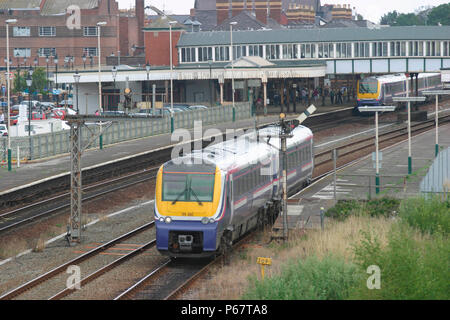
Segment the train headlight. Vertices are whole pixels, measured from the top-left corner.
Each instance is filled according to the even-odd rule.
[[[164,222],[164,218],[162,217],[158,219],[160,220],[159,221],[162,223]]]
[[[203,223],[201,224],[208,224],[209,220],[207,217],[203,217],[205,218],[202,218],[201,222]]]
[[[215,223],[215,219],[214,218],[210,218],[209,221],[209,223]]]
[[[172,222],[172,218],[170,217],[166,217],[164,221],[166,222],[164,223],[170,224]]]

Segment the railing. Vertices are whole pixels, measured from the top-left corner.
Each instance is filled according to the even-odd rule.
[[[30,137],[11,137],[11,143],[12,157],[16,162],[19,148],[19,156],[21,161],[26,159],[33,160],[51,157],[69,152],[70,144],[70,130],[51,132],[52,133],[34,135]],[[103,144],[108,145],[141,138],[164,134],[170,134],[171,130],[171,120],[169,115],[162,118],[138,118],[129,120],[115,121],[103,134]],[[174,129],[179,129],[181,128],[190,129],[194,128],[195,121],[202,121],[202,125],[204,126],[233,121],[233,110],[232,106],[221,106],[206,109],[189,111],[174,113]],[[237,103],[235,109],[235,121],[252,118],[252,111],[250,103]],[[90,141],[93,133],[95,134],[99,133],[99,126],[95,125],[89,127],[89,130],[82,128],[82,135],[83,143]],[[0,139],[0,162],[4,164],[6,163],[7,138],[4,137]],[[99,141],[97,138],[89,147],[94,148],[99,146]]]

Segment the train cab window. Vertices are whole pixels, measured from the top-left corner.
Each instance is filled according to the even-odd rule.
[[[214,186],[215,174],[197,174],[179,173],[175,174],[169,173],[164,173],[163,178],[163,184],[162,201],[193,202],[197,201],[206,202],[213,202]]]

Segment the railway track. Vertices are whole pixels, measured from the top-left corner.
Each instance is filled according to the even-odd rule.
[[[77,266],[86,261],[97,257],[106,250],[134,237],[141,235],[154,227],[154,221],[133,230],[95,248],[86,253],[79,256],[51,270],[46,273],[31,280],[17,288],[1,296],[0,295],[0,300],[10,300],[18,297],[26,292],[31,290],[63,273],[65,273],[70,266]],[[155,241],[151,241],[141,246],[126,256],[119,259],[96,271],[87,278],[83,279],[84,284],[94,279],[100,275],[108,271],[139,253],[151,247],[155,244]],[[50,298],[53,299],[61,298],[71,293],[72,290],[66,290],[66,288],[51,296]]]
[[[210,261],[202,261],[196,264],[186,264],[168,260],[159,266],[131,287],[118,296],[115,300],[128,299],[176,299],[191,286],[215,264],[219,262],[221,258]],[[0,300],[13,299],[44,282],[66,271],[69,266],[76,265],[125,240],[149,229],[154,226],[152,222],[92,250],[30,281],[16,289],[0,296]],[[126,255],[93,272],[81,281],[81,285],[83,286],[128,260],[151,248],[155,245],[155,239],[142,245]],[[341,158],[347,165],[357,159],[348,159],[357,153],[356,158],[360,158],[360,152],[368,152],[373,146],[373,137],[360,139],[337,148],[343,151]],[[404,139],[407,134],[406,128],[398,128],[380,135],[380,144],[392,144],[397,143],[399,139]],[[316,154],[316,158],[323,158],[315,165],[323,168],[323,173],[315,175],[314,181],[330,172],[325,169],[331,160],[325,157],[330,154],[330,150]],[[415,135],[434,128],[434,121],[430,121],[413,125],[411,134]],[[73,289],[65,288],[50,297],[51,300],[61,299],[73,293]],[[450,116],[443,116],[440,120],[441,125],[450,122]],[[163,290],[158,281],[164,285]]]
[[[358,139],[352,142],[327,150],[315,154],[315,169],[313,178],[319,177],[327,173],[327,172],[333,165],[332,153],[335,148],[338,152],[339,156],[337,165],[345,164],[355,159],[366,155],[375,150],[374,139],[372,136],[366,138]],[[392,145],[403,140],[408,137],[407,125],[402,126],[402,127],[379,134],[379,144],[380,148]],[[414,136],[429,130],[433,130],[435,127],[435,119],[411,125],[411,136]],[[450,122],[450,115],[446,115],[439,118],[439,125],[444,125]]]
[[[62,212],[70,208],[70,193],[67,192],[54,197],[36,202],[32,204],[4,213],[0,214],[0,235],[37,220],[47,218]],[[154,179],[160,166],[155,166],[147,169],[97,183],[84,188],[83,203],[135,185],[141,183]],[[350,157],[357,152],[364,152],[373,148],[373,137],[368,137],[335,148],[339,151],[339,158],[338,162],[347,161],[346,157]],[[323,170],[326,170],[333,165],[332,150],[326,150],[315,155],[315,176],[321,176]],[[395,142],[404,137],[408,127],[404,127],[380,134],[380,146]],[[312,127],[315,132],[329,128],[341,123],[347,123],[356,119],[351,117],[343,117],[336,120],[332,123],[318,124]],[[425,122],[413,124],[411,130],[413,135],[420,133],[434,126],[434,120],[429,120]],[[449,116],[442,116],[440,119],[440,124],[444,124],[450,121]]]
[[[70,208],[70,193],[68,192],[43,200],[34,203],[5,213],[0,214],[0,234],[4,234],[23,225],[33,222],[39,219],[47,218],[64,211]],[[159,167],[155,167],[123,176],[119,178],[112,179],[88,186],[83,189],[83,202],[87,202],[109,194],[153,179],[155,178]]]
[[[214,266],[223,262],[223,256],[219,256],[213,259],[202,259],[186,262],[188,261],[183,259],[177,260],[168,260],[150,272],[144,277],[138,281],[132,286],[117,296],[114,300],[175,300],[188,290],[196,281]],[[254,234],[254,232],[245,236],[232,246],[234,250],[246,243]]]
[[[8,212],[0,213],[0,235],[5,234],[21,226],[23,226],[41,219],[49,218],[70,208],[70,192],[63,193],[43,200],[39,200]],[[89,186],[83,189],[83,202],[90,201],[117,191],[122,190],[134,185],[154,179],[160,166],[158,166],[147,167],[137,172],[128,173],[118,178],[114,178],[104,179],[100,182],[93,183]],[[339,113],[334,113],[334,117],[328,114],[310,120],[312,129],[316,131],[324,130],[337,125],[351,121],[358,121],[353,117],[339,116]],[[170,158],[170,153],[164,150],[164,156],[159,155],[157,159],[162,163],[166,161]],[[159,163],[155,160],[151,164]]]

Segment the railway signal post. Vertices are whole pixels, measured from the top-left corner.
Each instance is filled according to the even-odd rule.
[[[438,121],[439,105],[438,107],[439,101],[439,95],[448,95],[450,94],[450,90],[431,90],[429,91],[424,91],[423,94],[426,95],[435,95],[435,107],[436,105],[435,112],[435,120],[436,134],[435,153],[435,157],[437,157],[439,153],[439,144]]]
[[[406,81],[406,88],[407,96],[405,97],[394,97],[393,100],[395,102],[407,102],[408,120],[408,174],[412,174],[412,158],[411,137],[411,102],[421,102],[425,101],[426,97],[409,97],[409,81]]]
[[[298,126],[302,123],[312,114],[317,110],[315,106],[311,105],[308,109],[303,112],[297,119],[287,121],[284,113],[280,114],[280,125],[281,131],[279,136],[281,149],[280,156],[280,162],[282,165],[282,176],[283,178],[282,183],[283,197],[282,201],[283,221],[283,240],[287,242],[288,238],[287,199],[288,195],[287,188],[287,153],[286,155],[287,147],[287,138],[292,137],[291,132]]]

